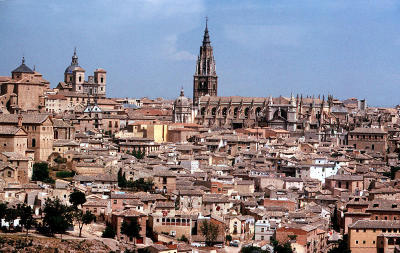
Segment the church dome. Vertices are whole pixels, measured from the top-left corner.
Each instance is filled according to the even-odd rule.
[[[174,103],[175,107],[190,107],[190,100],[184,96],[184,91],[182,87],[180,94],[180,96],[176,99]]]
[[[12,73],[34,73],[34,71],[27,66],[25,64],[25,60],[23,56],[21,65],[12,71]]]
[[[76,53],[76,47],[74,50],[74,55],[72,56],[72,60],[70,65],[66,68],[65,73],[66,74],[72,74],[74,70],[84,71],[84,69],[79,66],[78,61],[78,57]]]

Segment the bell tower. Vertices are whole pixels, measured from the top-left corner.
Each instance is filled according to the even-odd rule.
[[[208,20],[206,17],[206,25],[204,33],[202,45],[200,48],[200,50],[196,65],[196,70],[194,75],[193,92],[193,105],[198,106],[199,98],[204,95],[217,96],[218,78],[216,72],[216,67],[214,58],[213,53],[213,49],[211,45],[208,29]]]

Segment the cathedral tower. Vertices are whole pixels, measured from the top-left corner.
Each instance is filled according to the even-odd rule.
[[[211,45],[208,29],[207,18],[206,21],[206,25],[202,44],[197,61],[193,87],[193,105],[198,106],[199,98],[204,95],[217,96],[217,90],[218,86],[215,62],[213,54],[213,49]]]

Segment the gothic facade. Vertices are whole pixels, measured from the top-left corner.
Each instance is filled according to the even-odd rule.
[[[193,100],[192,111],[193,122],[208,127],[237,128],[261,126],[292,131],[304,129],[316,129],[325,124],[332,124],[326,120],[331,118],[330,111],[333,98],[329,96],[327,102],[324,98],[304,97],[294,97],[286,98],[281,96],[277,98],[267,97],[217,97],[218,79],[216,72],[216,67],[210,40],[207,23],[204,33],[203,41],[197,61],[193,85]],[[173,118],[173,122],[183,122],[190,118],[189,113],[189,106],[182,104],[185,99],[182,92],[180,97],[175,100]]]
[[[199,98],[206,95],[217,96],[218,82],[218,78],[216,72],[216,67],[214,58],[213,53],[213,49],[211,45],[208,29],[207,22],[206,27],[204,33],[202,45],[200,48],[200,50],[196,65],[196,69],[194,77],[193,90],[193,104],[196,106],[199,102]]]
[[[291,131],[316,128],[320,127],[324,122],[330,112],[330,102],[319,98],[294,98],[292,95],[290,98],[280,97],[276,98],[244,97],[218,97],[204,96],[200,98],[196,111],[195,123],[210,127],[237,128],[261,126],[265,126],[277,129],[283,129]]]

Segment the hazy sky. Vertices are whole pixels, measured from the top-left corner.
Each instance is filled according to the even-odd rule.
[[[144,96],[173,98],[179,95],[180,86],[184,86],[186,95],[191,97],[195,62],[203,36],[205,16],[209,16],[209,28],[219,79],[219,95],[226,96],[238,95],[245,96],[289,96],[291,92],[305,95],[332,94],[339,98],[357,97],[366,98],[369,104],[391,106],[399,103],[400,83],[400,1],[381,0],[373,1],[362,0],[304,1],[267,0],[259,1],[219,1],[185,0],[173,1],[151,0],[70,0],[66,1],[50,0],[0,0],[0,75],[7,75],[20,64],[21,58],[24,54],[27,64],[43,74],[54,88],[62,79],[65,68],[70,64],[73,48],[77,47],[80,66],[86,70],[86,75],[92,74],[95,68],[102,67],[108,71],[107,95],[114,97],[140,97]]]

